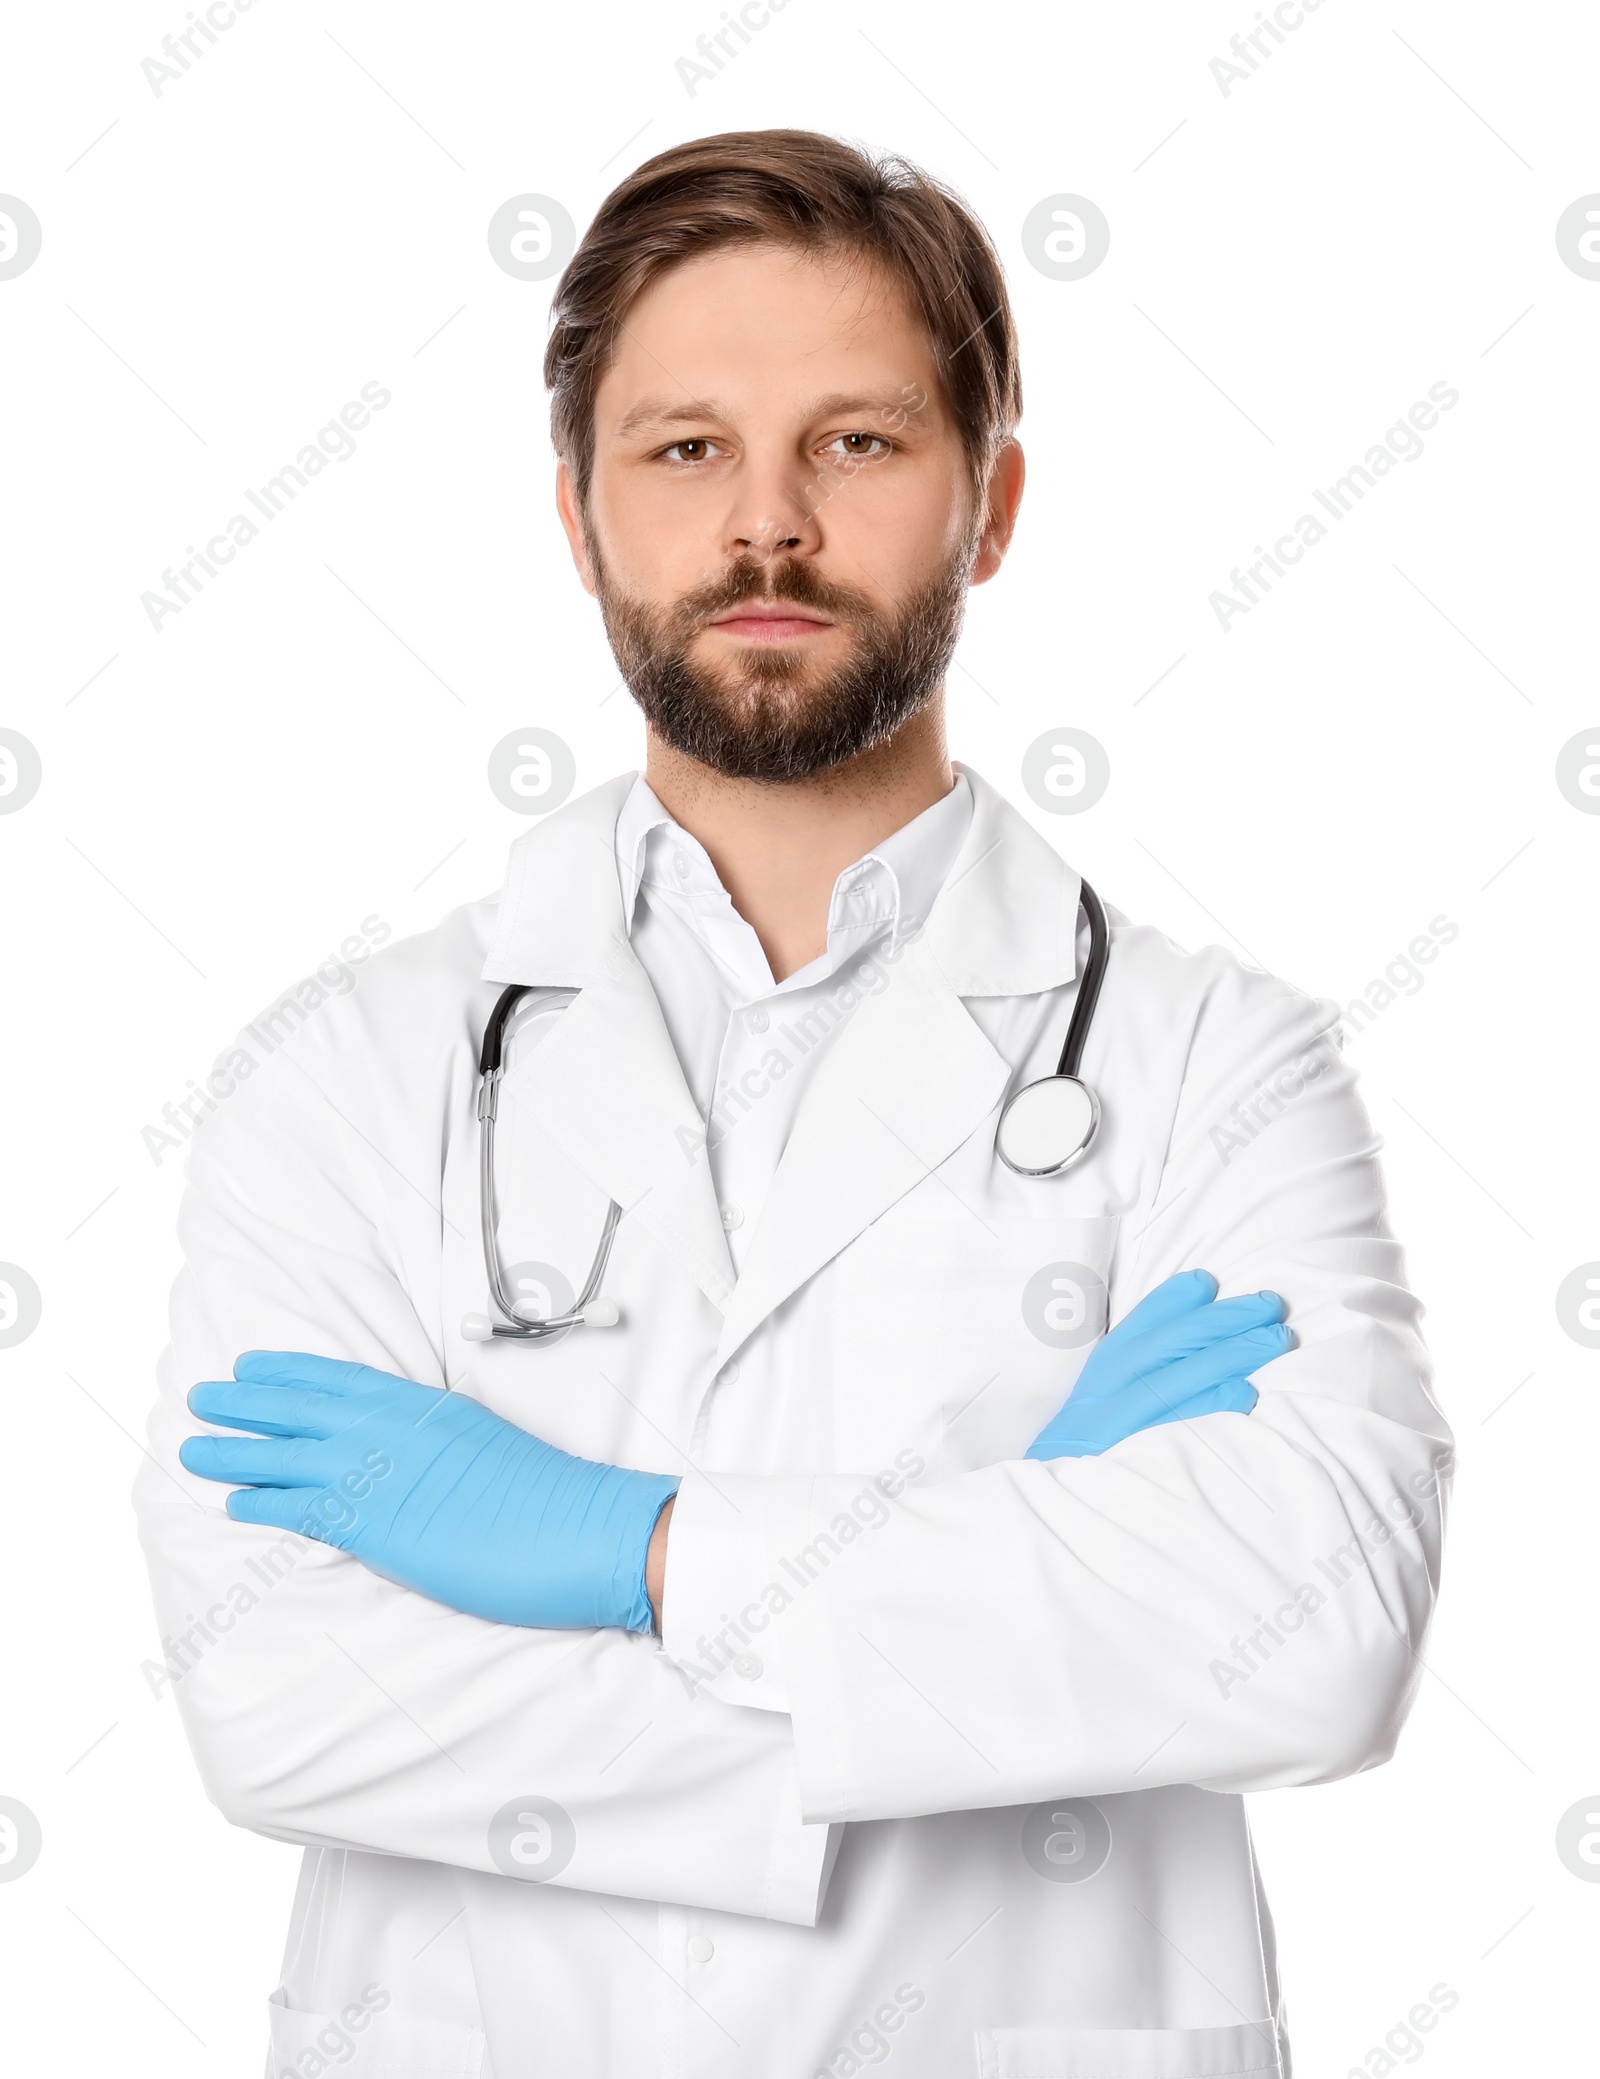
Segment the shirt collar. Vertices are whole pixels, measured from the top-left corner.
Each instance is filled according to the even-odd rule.
[[[855,892],[859,887],[861,906],[881,911],[881,922],[892,924],[898,940],[921,930],[971,829],[974,807],[972,787],[964,769],[957,767],[954,787],[938,801],[880,843],[836,880],[830,909],[829,930],[862,921],[854,913]]]
[[[1025,995],[1060,986],[1075,974],[1079,877],[1024,816],[968,766],[958,767],[971,796],[953,860],[925,879],[917,861],[900,859],[900,840],[957,802],[959,787],[868,856],[886,859],[899,887],[902,931],[925,918],[929,948],[954,989],[962,996]],[[639,887],[618,843],[622,814],[641,782],[629,773],[610,780],[534,824],[514,843],[482,974],[485,981],[583,985],[617,961],[633,959],[628,938]],[[667,814],[647,788],[644,821]]]
[[[825,952],[777,986],[787,990],[819,980],[887,930],[897,942],[920,930],[970,828],[974,799],[966,774],[958,768],[955,784],[944,796],[839,873],[831,893]],[[631,935],[641,887],[686,919],[716,957],[746,987],[766,993],[775,985],[753,929],[736,913],[705,848],[674,819],[640,774],[622,804],[616,831],[617,868],[624,914]]]

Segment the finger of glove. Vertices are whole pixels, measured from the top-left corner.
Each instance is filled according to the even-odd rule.
[[[1214,1300],[1218,1287],[1216,1278],[1206,1270],[1194,1269],[1171,1275],[1137,1303],[1111,1332],[1119,1336],[1134,1337],[1182,1318]]]
[[[297,1385],[315,1388],[331,1394],[355,1395],[413,1383],[402,1376],[352,1361],[326,1358],[312,1353],[272,1350],[251,1350],[240,1353],[234,1364],[234,1379],[262,1385]]]
[[[1144,1389],[1156,1405],[1174,1406],[1193,1395],[1229,1380],[1244,1380],[1295,1346],[1294,1332],[1282,1324],[1272,1324],[1238,1334],[1154,1368],[1122,1390],[1125,1394]]]
[[[318,1490],[309,1488],[243,1487],[229,1494],[225,1503],[226,1515],[235,1521],[268,1526],[314,1538],[331,1545],[339,1542],[337,1524],[319,1518],[316,1513]]]
[[[358,1419],[361,1403],[315,1388],[295,1384],[265,1385],[230,1380],[201,1382],[191,1389],[186,1400],[192,1413],[218,1426],[251,1431],[264,1436],[332,1437]]]
[[[185,1469],[203,1478],[239,1486],[322,1487],[344,1468],[321,1444],[301,1438],[263,1439],[194,1435],[183,1440],[178,1455]]]
[[[1076,1390],[1026,1452],[1028,1458],[1094,1455],[1161,1418],[1177,1404],[1177,1397],[1159,1390],[1148,1377],[1137,1377],[1120,1385],[1114,1392],[1101,1396],[1087,1396]]]
[[[1258,1403],[1258,1390],[1243,1379],[1231,1379],[1211,1386],[1191,1395],[1169,1410],[1154,1417],[1146,1426],[1153,1427],[1177,1421],[1188,1421],[1208,1414],[1224,1412],[1250,1414]]]
[[[1024,1456],[1029,1461],[1050,1461],[1064,1457],[1078,1457],[1098,1454],[1127,1433],[1106,1422],[1102,1411],[1098,1420],[1093,1412],[1079,1409],[1075,1417],[1067,1410],[1063,1410],[1030,1445]]]
[[[1132,1340],[1148,1363],[1161,1360],[1165,1354],[1179,1355],[1206,1347],[1223,1338],[1282,1322],[1287,1314],[1284,1300],[1274,1292],[1260,1292],[1221,1299]]]
[[[1293,1333],[1280,1324],[1244,1333],[1128,1382],[1117,1394],[1091,1403],[1099,1420],[1108,1420],[1125,1435],[1168,1417],[1194,1397],[1228,1383],[1243,1383],[1252,1371],[1262,1368],[1291,1345]]]
[[[1176,1397],[1165,1391],[1165,1374],[1160,1385],[1149,1380],[1133,1381],[1114,1402],[1075,1410],[1071,1400],[1024,1455],[1030,1460],[1048,1460],[1064,1456],[1096,1455],[1144,1429],[1215,1412],[1249,1413],[1257,1403],[1257,1390],[1240,1377],[1229,1378]]]
[[[1108,1338],[1095,1355],[1089,1390],[1096,1396],[1116,1390],[1137,1376],[1145,1375],[1192,1355],[1281,1323],[1285,1312],[1284,1301],[1276,1294],[1262,1293],[1215,1301],[1145,1334],[1126,1340]],[[1269,1354],[1279,1354],[1280,1345],[1274,1345]]]

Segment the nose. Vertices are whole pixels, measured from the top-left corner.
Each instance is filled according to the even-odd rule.
[[[731,557],[765,566],[775,555],[811,556],[820,548],[821,532],[815,513],[815,472],[807,468],[805,458],[790,452],[748,453],[735,478],[726,523],[724,552]],[[812,499],[805,497],[808,486],[812,487]]]

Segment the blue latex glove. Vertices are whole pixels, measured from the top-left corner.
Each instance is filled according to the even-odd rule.
[[[680,1485],[676,1477],[636,1472],[572,1456],[525,1432],[464,1394],[436,1389],[363,1365],[299,1353],[252,1351],[236,1360],[234,1380],[197,1384],[187,1396],[191,1411],[212,1424],[255,1433],[252,1437],[190,1436],[179,1449],[182,1465],[200,1477],[238,1485],[225,1504],[230,1518],[298,1532],[350,1552],[373,1571],[459,1611],[510,1625],[561,1628],[613,1626],[646,1633],[653,1623],[643,1580],[646,1551],[658,1514]]]
[[[1217,1301],[1217,1281],[1209,1272],[1194,1270],[1173,1275],[1152,1291],[1094,1347],[1064,1406],[1029,1447],[1027,1459],[1096,1455],[1145,1428],[1215,1412],[1250,1413],[1259,1397],[1245,1376],[1294,1346],[1294,1333],[1283,1324],[1286,1308],[1278,1294],[1264,1293]]]

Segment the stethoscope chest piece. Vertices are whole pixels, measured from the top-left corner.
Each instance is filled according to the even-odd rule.
[[[1101,1117],[1098,1096],[1078,1072],[1107,966],[1110,932],[1102,903],[1089,883],[1080,881],[1079,898],[1089,924],[1089,945],[1069,1026],[1055,1074],[1027,1083],[1013,1093],[1002,1109],[996,1132],[996,1151],[1002,1162],[1016,1174],[1036,1178],[1052,1177],[1071,1169],[1087,1152]]]
[[[996,1152],[1012,1171],[1030,1177],[1054,1176],[1072,1167],[1087,1151],[1099,1120],[1099,1102],[1093,1090],[1075,1075],[1060,1073],[1031,1082],[1015,1092],[1003,1108],[996,1135]]]

